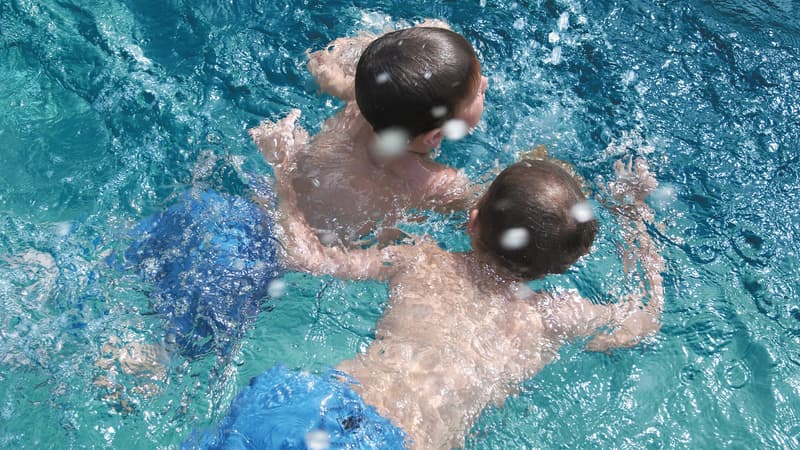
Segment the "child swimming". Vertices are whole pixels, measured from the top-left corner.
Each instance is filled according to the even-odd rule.
[[[617,179],[609,185],[624,237],[642,272],[637,292],[612,304],[595,305],[575,292],[533,292],[524,282],[550,274],[563,272],[591,248],[597,229],[595,218],[585,213],[586,201],[578,183],[559,165],[543,160],[523,160],[502,171],[469,214],[467,230],[474,250],[464,253],[448,252],[422,237],[413,245],[398,245],[349,251],[322,245],[304,220],[290,178],[281,165],[276,166],[276,186],[280,199],[281,225],[286,264],[296,269],[350,279],[378,279],[390,284],[390,302],[377,326],[375,339],[365,352],[337,367],[356,383],[350,388],[338,387],[328,378],[276,369],[256,378],[234,402],[232,412],[215,434],[203,442],[219,445],[233,438],[255,443],[291,441],[291,430],[279,429],[261,413],[263,396],[271,394],[268,413],[305,428],[293,437],[328,435],[339,445],[350,443],[356,448],[399,448],[398,433],[405,436],[405,445],[418,449],[446,449],[462,446],[465,433],[484,407],[502,403],[522,381],[531,377],[558,356],[559,348],[568,341],[585,339],[587,349],[597,351],[632,346],[659,330],[664,297],[661,274],[664,263],[644,225],[653,216],[644,199],[657,185],[644,160],[614,165]],[[393,444],[362,440],[375,433]],[[245,433],[249,421],[251,434]]]
[[[291,148],[297,150],[292,156],[292,184],[299,197],[299,208],[325,244],[351,245],[361,237],[379,228],[387,232],[378,238],[389,242],[397,236],[390,228],[409,208],[449,211],[462,209],[474,200],[469,181],[463,173],[435,162],[428,157],[431,150],[440,144],[450,123],[470,130],[480,121],[488,79],[482,75],[476,54],[464,37],[445,28],[421,26],[388,33],[370,42],[370,37],[336,40],[333,47],[310,54],[309,68],[318,78],[322,89],[347,101],[345,108],[324,123],[320,132],[311,139],[301,130],[292,136],[275,132],[276,124],[266,121],[250,132],[267,161],[273,163],[283,156],[275,154],[276,149]],[[280,122],[283,129],[293,126],[300,113],[296,109]],[[291,144],[274,142],[275,136],[292,140]],[[353,55],[360,55],[357,66],[353,67]]]

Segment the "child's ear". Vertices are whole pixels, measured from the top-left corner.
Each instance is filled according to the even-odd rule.
[[[429,131],[423,134],[422,139],[425,144],[428,148],[438,148],[442,141],[444,136],[443,132],[441,127]]]
[[[473,236],[477,234],[479,227],[477,220],[478,216],[478,209],[473,209],[469,211],[469,216],[467,224],[467,233],[469,236]]]

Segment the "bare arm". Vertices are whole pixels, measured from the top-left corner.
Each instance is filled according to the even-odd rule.
[[[258,126],[248,131],[265,160],[273,166],[283,164],[285,171],[290,172],[296,161],[297,154],[308,142],[308,135],[304,128],[296,124],[296,120],[300,117],[300,110],[292,109],[287,116],[275,123],[266,119]]]
[[[619,221],[627,247],[631,252],[627,255],[626,270],[634,270],[638,268],[641,278],[637,293],[630,295],[626,301],[604,306],[610,310],[612,330],[595,336],[587,345],[587,350],[606,351],[612,348],[634,346],[645,337],[657,332],[661,326],[660,318],[664,304],[664,295],[663,282],[661,273],[664,269],[664,261],[646,227],[646,223],[652,223],[654,214],[644,200],[657,186],[657,181],[651,173],[645,160],[638,158],[625,164],[620,160],[616,161],[614,167],[617,178],[609,187],[610,194],[619,202],[613,210],[619,215]],[[642,303],[647,297],[647,304]]]
[[[612,208],[620,215],[620,223],[627,246],[630,251],[625,260],[626,271],[638,269],[641,278],[636,291],[617,303],[605,305],[595,305],[574,292],[553,297],[545,307],[548,327],[555,334],[568,339],[584,336],[593,336],[586,348],[595,351],[606,351],[613,348],[634,346],[647,336],[655,333],[661,328],[660,316],[663,309],[664,297],[661,273],[664,267],[664,262],[646,228],[645,223],[652,220],[653,213],[644,201],[647,196],[658,184],[648,170],[644,160],[637,160],[635,166],[631,163],[625,165],[619,160],[615,166],[617,180],[609,186],[611,195],[621,202]]]
[[[359,59],[364,50],[377,36],[370,33],[362,33],[355,37],[344,37],[336,39],[320,50],[314,51],[307,51],[308,62],[306,67],[319,84],[321,91],[349,102],[355,100],[355,93],[354,89],[356,68]],[[432,19],[426,19],[417,26],[450,28],[445,22]]]

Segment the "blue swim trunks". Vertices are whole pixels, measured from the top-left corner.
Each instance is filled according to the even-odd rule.
[[[270,282],[282,274],[276,251],[279,244],[273,236],[274,220],[257,205],[241,197],[210,191],[184,193],[178,203],[162,212],[144,220],[132,231],[136,241],[125,252],[126,263],[136,269],[153,288],[150,294],[156,311],[165,321],[168,343],[174,343],[181,354],[187,357],[197,357],[213,351],[227,356],[259,311],[264,307]]]
[[[195,436],[183,444],[183,449],[259,449],[294,450],[308,449],[389,450],[406,448],[404,443],[405,433],[381,415],[371,406],[365,404],[361,398],[342,378],[346,376],[340,372],[333,371],[321,376],[291,371],[284,367],[278,366],[253,379],[232,402],[229,414],[222,419],[216,429]]]

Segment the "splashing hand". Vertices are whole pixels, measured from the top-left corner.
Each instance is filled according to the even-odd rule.
[[[299,109],[293,109],[287,116],[275,123],[265,119],[258,127],[248,130],[251,136],[258,146],[265,160],[276,169],[288,169],[294,162],[298,150],[308,142],[308,133],[300,126],[295,124],[300,115]]]
[[[616,177],[615,181],[609,183],[609,192],[618,202],[636,205],[643,204],[645,200],[657,187],[658,183],[655,177],[650,171],[647,161],[643,158],[639,157],[634,160],[633,157],[629,157],[626,164],[622,159],[616,161],[613,166]]]

